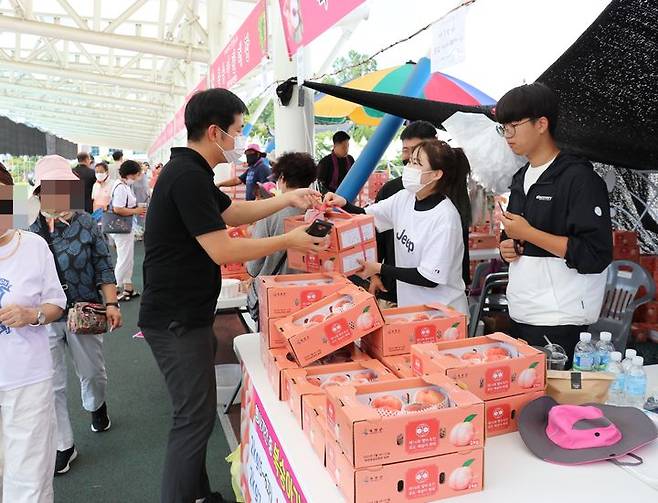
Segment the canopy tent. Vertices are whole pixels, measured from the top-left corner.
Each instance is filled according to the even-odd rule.
[[[493,105],[495,100],[469,84],[446,74],[435,72],[430,77],[420,97],[434,101],[447,102],[471,106],[484,105]],[[322,94],[317,97],[314,107],[316,121],[320,123],[335,122],[336,120],[348,118],[356,124],[373,126],[378,125],[384,113],[375,108],[367,107],[326,94]],[[413,62],[403,65],[375,71],[343,84],[345,88],[393,94],[399,94],[414,68]]]
[[[557,61],[552,64],[537,80],[545,83],[555,90],[561,98],[561,108],[556,137],[561,147],[571,150],[594,161],[639,170],[658,170],[658,94],[655,89],[658,70],[658,2],[654,0],[613,0],[595,21]],[[474,106],[399,96],[390,93],[374,92],[306,81],[304,86],[335,97],[410,120],[427,120],[438,126],[455,112],[479,112],[493,118],[493,107],[485,105]],[[293,82],[289,81],[281,85],[279,95],[285,95],[285,87],[292,86]]]

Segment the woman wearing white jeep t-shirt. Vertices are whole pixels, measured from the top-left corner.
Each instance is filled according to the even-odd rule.
[[[54,501],[52,483],[56,453],[54,398],[52,383],[52,365],[46,328],[44,325],[60,318],[66,305],[66,297],[59,282],[53,257],[46,242],[40,237],[32,233],[12,229],[12,215],[0,215],[0,492],[0,501],[15,503],[46,503]],[[11,200],[13,182],[10,175],[0,163],[0,200]]]
[[[404,169],[402,179],[405,190],[401,191],[389,198],[362,209],[347,203],[343,197],[328,193],[325,203],[343,207],[349,212],[373,214],[378,232],[393,230],[395,235],[395,250],[396,266],[372,262],[363,262],[359,276],[367,278],[377,274],[397,280],[399,307],[437,302],[448,305],[464,313],[469,313],[462,276],[462,262],[464,250],[462,219],[455,204],[459,205],[462,212],[470,211],[466,191],[466,178],[470,168],[462,149],[454,149],[444,142],[437,140],[429,140],[420,144],[414,149],[410,162]]]

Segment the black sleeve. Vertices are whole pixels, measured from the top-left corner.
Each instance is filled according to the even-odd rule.
[[[327,161],[327,156],[319,161],[318,166],[318,171],[317,178],[319,182],[323,184],[323,186],[328,188],[329,181],[329,164]]]
[[[381,273],[382,278],[394,280],[398,280],[402,282],[418,286],[433,288],[437,286],[438,284],[423,277],[419,272],[417,268],[406,268],[391,266],[386,264],[382,264]]]
[[[178,178],[171,188],[171,197],[188,232],[195,237],[218,230],[226,229],[226,225],[222,218],[221,213],[227,209],[231,203],[230,198],[221,192],[204,173],[192,172]]]
[[[606,186],[600,176],[591,169],[574,179],[570,188],[568,205],[567,226],[568,243],[565,258],[568,267],[575,269],[581,274],[593,274],[603,272],[612,260],[612,231],[609,198]]]
[[[366,213],[365,209],[357,206],[349,202],[343,207],[343,211],[344,210],[351,214],[364,214]]]

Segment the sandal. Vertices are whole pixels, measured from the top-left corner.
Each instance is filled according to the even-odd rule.
[[[124,288],[124,290],[117,298],[118,301],[129,301],[132,299],[140,296],[139,292],[138,292],[134,290],[125,290]]]

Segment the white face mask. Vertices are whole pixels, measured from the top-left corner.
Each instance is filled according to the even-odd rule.
[[[135,180],[133,179],[126,179],[126,183],[128,186],[132,186],[135,182]]]
[[[422,178],[425,173],[419,168],[417,164],[411,164],[411,163],[404,166],[402,176],[403,187],[411,193],[416,194],[426,186],[434,182],[434,179],[424,184],[422,182]]]
[[[108,174],[106,173],[96,173],[96,175],[95,175],[98,182],[104,182],[107,178]]]
[[[69,211],[54,212],[50,212],[43,210],[42,209],[41,213],[45,218],[52,219],[62,219],[69,214]]]
[[[246,148],[247,140],[245,136],[239,133],[237,136],[232,136],[227,133],[220,128],[223,133],[230,137],[234,139],[234,145],[233,149],[227,150],[223,149],[216,141],[215,143],[218,147],[223,153],[227,163],[238,163],[244,155]]]

